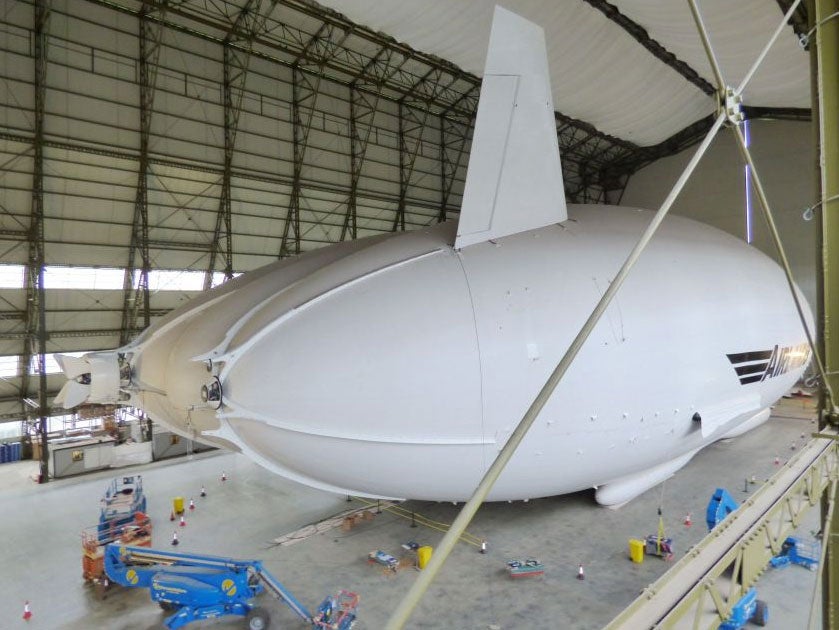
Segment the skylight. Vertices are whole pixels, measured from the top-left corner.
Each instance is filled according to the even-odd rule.
[[[8,355],[4,356],[0,356],[0,378],[12,378],[17,376],[18,366],[20,357],[17,355]]]
[[[154,292],[159,291],[177,290],[182,291],[199,291],[203,290],[204,284],[205,273],[200,271],[182,271],[160,270],[151,270],[149,274],[148,282],[150,291]]]
[[[123,290],[125,270],[120,268],[110,268],[66,266],[45,266],[44,271],[44,289],[104,290]],[[149,275],[149,288],[150,292],[165,291],[203,291],[205,272],[188,270],[150,270]],[[0,265],[0,289],[19,289],[24,287],[25,265]],[[214,272],[212,276],[212,286],[217,286],[225,281],[224,272]],[[139,280],[139,270],[135,275],[135,289]],[[236,273],[234,277],[242,274]]]
[[[4,264],[0,266],[0,288],[5,289],[16,289],[23,288],[24,284],[24,265],[14,265]]]
[[[44,272],[44,289],[80,289],[103,290],[122,290],[124,281],[124,270],[116,268],[69,267],[46,266]]]

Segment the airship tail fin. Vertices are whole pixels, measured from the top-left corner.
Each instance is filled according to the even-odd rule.
[[[459,248],[564,221],[567,217],[544,34],[541,27],[501,7],[496,7],[493,22],[473,137],[455,246]]]

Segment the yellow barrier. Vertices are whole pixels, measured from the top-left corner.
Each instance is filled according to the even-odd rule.
[[[643,563],[645,551],[645,540],[629,539],[629,555],[631,560],[636,563]]]
[[[433,550],[431,546],[423,546],[418,548],[417,553],[417,561],[419,569],[424,569],[430,560],[432,555]]]

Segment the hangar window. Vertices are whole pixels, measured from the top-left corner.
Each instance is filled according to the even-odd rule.
[[[81,289],[104,290],[122,290],[124,281],[124,270],[115,268],[75,267],[47,266],[44,271],[44,289]]]
[[[167,291],[171,290],[188,291],[199,291],[203,290],[205,273],[200,271],[153,270],[149,272],[148,282],[150,291]]]
[[[0,288],[6,289],[23,288],[24,284],[24,265],[0,265]]]
[[[53,374],[60,373],[61,369],[57,362],[53,353],[45,354],[45,374]],[[32,357],[30,365],[30,374],[38,374],[38,355]],[[60,353],[63,354],[75,357],[80,357],[88,351],[81,351],[79,352],[64,352]]]
[[[20,358],[18,355],[9,355],[5,356],[0,356],[0,378],[12,378],[18,375],[18,365]]]

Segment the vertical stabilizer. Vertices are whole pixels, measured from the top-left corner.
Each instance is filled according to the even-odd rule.
[[[567,216],[543,28],[505,9],[496,6],[492,27],[469,161],[455,247],[459,248],[508,235],[564,221]]]

